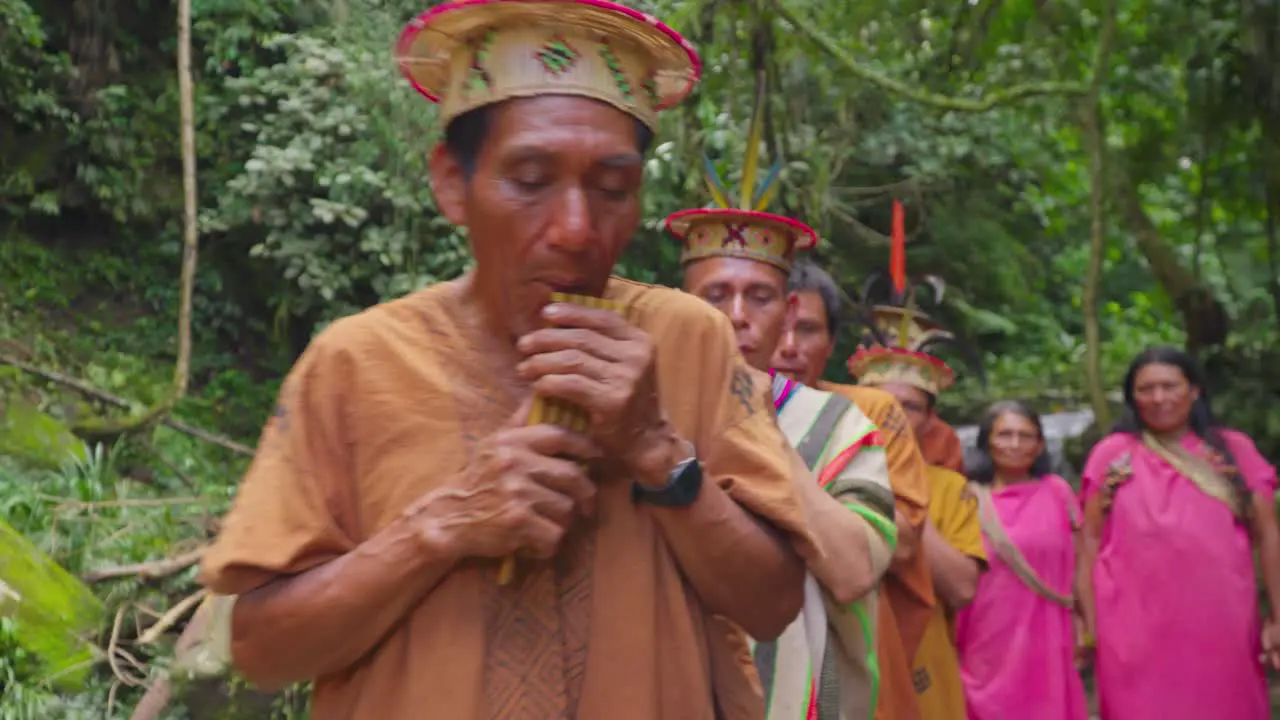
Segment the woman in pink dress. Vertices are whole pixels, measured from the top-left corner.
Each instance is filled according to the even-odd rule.
[[[1125,414],[1113,432],[1092,449],[1082,480],[1081,496],[1085,507],[1079,585],[1084,621],[1090,645],[1096,637],[1095,670],[1101,717],[1105,720],[1264,720],[1271,717],[1263,661],[1280,667],[1280,640],[1275,617],[1280,599],[1280,541],[1273,498],[1277,474],[1246,435],[1216,425],[1199,369],[1187,353],[1171,348],[1152,348],[1138,355],[1124,380]],[[1264,625],[1260,622],[1253,554],[1256,548],[1273,615]]]
[[[978,499],[979,517],[990,566],[980,579],[973,602],[957,616],[956,635],[969,720],[1086,720],[1088,707],[1075,665],[1076,646],[1071,593],[1075,569],[1074,529],[1078,526],[1079,510],[1072,490],[1063,479],[1050,473],[1039,416],[1022,402],[1008,401],[994,404],[980,425],[976,447],[986,456],[971,475],[970,489]]]

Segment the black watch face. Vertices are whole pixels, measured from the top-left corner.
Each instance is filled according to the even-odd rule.
[[[651,504],[666,507],[682,507],[691,504],[697,497],[700,491],[702,479],[701,465],[694,459],[690,459],[677,466],[673,471],[667,486],[659,490],[643,488],[638,485],[634,486],[637,499],[642,499]]]

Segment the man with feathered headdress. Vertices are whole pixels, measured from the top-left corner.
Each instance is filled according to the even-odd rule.
[[[736,203],[710,161],[705,159],[706,179],[716,207],[681,211],[667,218],[667,229],[683,244],[684,288],[722,311],[733,322],[740,351],[753,367],[772,376],[773,400],[780,426],[797,452],[796,480],[806,500],[812,529],[827,554],[807,556],[810,576],[803,613],[776,641],[755,643],[752,651],[767,703],[766,717],[842,717],[851,720],[870,717],[879,685],[873,638],[879,602],[874,589],[889,564],[897,538],[888,465],[877,427],[852,401],[802,385],[769,369],[769,359],[785,325],[790,302],[784,286],[796,253],[815,246],[818,235],[803,222],[764,211],[777,188],[779,161],[757,184],[765,83],[759,79],[756,107],[748,133]]]
[[[965,491],[966,481],[962,475],[938,465],[931,465],[926,469],[931,487],[930,520],[923,537],[938,602],[928,616],[913,652],[913,683],[922,717],[931,720],[965,720],[965,703],[951,624],[955,613],[972,601],[986,558],[975,500]],[[877,387],[894,395],[905,409],[913,427],[920,434],[934,418],[934,406],[940,393],[954,382],[954,373],[944,361],[926,352],[932,344],[954,341],[954,336],[932,318],[915,308],[914,288],[901,281],[896,304],[875,305],[870,308],[874,330],[848,362],[848,369],[862,387]]]
[[[608,718],[612,720],[751,718],[724,709],[752,702],[751,675],[732,662],[747,650],[745,637],[724,635],[721,617],[761,637],[777,637],[803,603],[805,568],[799,553],[816,554],[792,476],[792,453],[775,423],[767,387],[745,367],[726,319],[686,293],[612,278],[612,269],[639,226],[644,155],[657,124],[656,113],[684,98],[698,77],[699,61],[687,41],[653,17],[606,0],[459,0],[432,7],[406,27],[397,47],[401,69],[417,90],[439,104],[445,138],[430,156],[431,188],[443,216],[466,231],[476,264],[467,274],[337,321],[318,336],[291,370],[220,537],[204,558],[202,579],[214,592],[235,596],[230,647],[236,665],[252,682],[270,687],[314,677],[314,720],[484,720],[492,718]]]

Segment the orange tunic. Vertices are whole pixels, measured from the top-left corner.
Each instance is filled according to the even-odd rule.
[[[935,415],[930,420],[919,440],[921,452],[927,465],[939,466],[960,474],[964,475],[964,458],[963,447],[953,427]]]
[[[905,560],[895,563],[883,580],[877,636],[877,652],[881,670],[881,689],[876,714],[877,720],[916,720],[920,717],[911,676],[911,664],[936,604],[931,575],[922,549]],[[895,497],[895,512],[901,513],[913,529],[919,531],[927,520],[930,487],[923,458],[901,405],[889,393],[875,388],[820,382],[819,389],[838,393],[852,400],[878,425],[885,444],[891,484]]]
[[[354,663],[315,680],[312,720],[484,720],[527,712],[523,697],[548,686],[568,703],[569,716],[618,720],[713,720],[717,692],[723,707],[750,708],[728,720],[763,718],[758,682],[749,677],[727,678],[747,650],[745,638],[708,633],[710,614],[696,595],[647,510],[631,502],[628,478],[601,470],[596,520],[571,531],[554,563],[523,560],[517,581],[501,588],[495,582],[499,561],[474,559],[457,565],[391,632]],[[506,422],[519,404],[518,391],[495,385],[491,361],[476,351],[475,330],[458,322],[456,284],[444,283],[338,321],[313,341],[282,387],[280,408],[264,430],[258,452],[217,541],[204,558],[202,580],[217,593],[242,594],[285,575],[300,573],[346,554],[398,517],[409,505],[463,467],[474,444]],[[614,279],[605,294],[630,306],[628,317],[656,343],[660,402],[679,433],[695,443],[708,480],[801,544],[811,542],[791,476],[791,450],[775,424],[769,386],[756,380],[738,354],[729,321],[704,302],[682,292]],[[315,632],[342,636],[343,627],[315,627]]]

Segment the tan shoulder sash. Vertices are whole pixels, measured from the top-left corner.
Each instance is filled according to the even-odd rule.
[[[1071,595],[1058,592],[1047,585],[1008,536],[996,513],[990,487],[971,481],[968,485],[969,490],[977,499],[980,528],[1000,558],[1026,586],[1038,595],[1056,604],[1069,609],[1075,605]],[[1073,531],[1078,527],[1078,518],[1071,512]],[[1043,482],[1053,482],[1047,479]]]
[[[1145,446],[1187,479],[1205,494],[1226,504],[1237,519],[1243,519],[1244,515],[1240,494],[1231,482],[1207,459],[1186,449],[1177,441],[1163,440],[1148,432],[1142,432],[1142,440]]]

